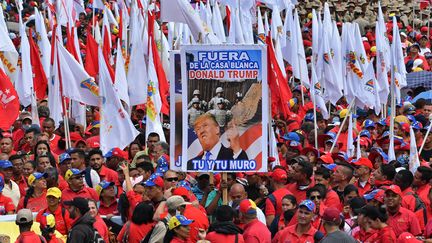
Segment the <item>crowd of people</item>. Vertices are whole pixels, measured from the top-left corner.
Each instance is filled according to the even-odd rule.
[[[16,242],[174,242],[233,242],[237,243],[330,242],[432,242],[432,170],[430,163],[432,156],[432,136],[429,132],[432,103],[432,99],[412,99],[425,90],[421,88],[405,90],[402,103],[396,105],[394,127],[390,129],[391,123],[389,114],[376,115],[374,110],[358,109],[353,115],[345,98],[340,99],[337,105],[331,107],[329,119],[324,119],[320,111],[314,112],[309,90],[292,82],[291,87],[293,98],[286,102],[291,112],[290,117],[274,116],[273,120],[278,155],[267,159],[269,171],[264,173],[252,172],[227,173],[227,179],[222,179],[222,173],[170,171],[169,142],[161,141],[161,134],[151,133],[146,137],[145,106],[132,107],[131,120],[140,133],[125,149],[113,148],[105,155],[100,149],[100,108],[88,106],[86,110],[86,126],[70,119],[57,128],[45,100],[38,100],[39,121],[34,121],[30,111],[23,110],[11,128],[0,133],[0,215],[16,214],[15,222],[21,233]],[[380,3],[387,23],[387,38],[392,41],[391,15],[397,17],[408,72],[429,71],[432,64],[430,41],[432,34],[428,21],[430,12],[411,0]],[[339,23],[351,21],[359,24],[366,52],[371,61],[376,57],[375,29],[378,1],[351,1],[331,0],[330,5],[334,19]],[[236,100],[225,99],[222,87],[215,89],[216,96],[207,102],[200,99],[200,90],[195,90],[188,106],[188,125],[194,128],[196,119],[203,114],[214,117],[220,127],[224,127],[230,118],[229,106],[241,100],[242,93],[235,94]],[[322,9],[322,1],[299,1],[298,8],[301,21],[304,45],[308,63],[312,57],[311,9]],[[91,6],[85,0],[87,14],[81,14],[77,25],[80,53],[84,58],[88,26],[93,22]],[[7,23],[19,21],[16,2],[5,0],[1,2]],[[25,21],[32,16],[35,7],[43,11],[46,3],[36,0],[24,1],[22,14]],[[413,168],[410,129],[412,128],[418,149],[423,145],[420,155],[420,166]],[[348,116],[355,117],[352,132],[354,147],[348,145],[349,122],[342,121]],[[18,50],[20,46],[18,32],[10,31],[10,37]],[[70,131],[71,148],[67,146],[66,131]],[[118,31],[112,30],[112,42],[116,43]],[[258,3],[262,11],[270,11],[264,3]],[[390,145],[390,133],[394,130],[394,146]],[[164,126],[165,137],[169,138],[169,126]],[[286,64],[288,79],[292,76],[290,66]],[[34,221],[39,224],[39,233],[34,232]],[[225,189],[228,195],[227,201],[222,200]],[[394,148],[395,160],[388,157]],[[102,19],[102,13],[96,10],[97,18]],[[227,14],[222,7],[223,18]],[[314,145],[317,136],[318,148]],[[158,11],[159,1],[154,9]]]

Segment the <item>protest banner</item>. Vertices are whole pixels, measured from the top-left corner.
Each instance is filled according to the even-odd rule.
[[[182,76],[182,106],[183,110],[182,171],[202,171],[225,172],[254,171],[267,172],[267,145],[268,103],[267,70],[265,47],[257,45],[226,46],[222,45],[183,46],[181,50]]]
[[[182,136],[182,96],[181,73],[181,60],[180,51],[176,50],[171,52],[170,53],[170,74],[169,79],[171,83],[170,88],[170,93],[174,95],[170,96],[170,158],[170,170],[180,171],[182,163],[181,164]]]

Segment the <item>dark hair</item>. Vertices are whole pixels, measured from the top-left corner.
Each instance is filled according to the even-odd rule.
[[[46,145],[49,153],[51,153],[51,149],[49,143],[43,140],[39,141],[38,141],[34,147],[33,152],[34,155],[37,155],[37,149],[40,144],[42,144]]]
[[[358,189],[355,185],[351,184],[349,184],[344,188],[343,195],[345,196],[354,191],[358,194],[357,195],[359,194]]]
[[[159,134],[155,132],[153,132],[149,133],[149,135],[147,137],[147,138],[152,137],[157,137],[159,140],[160,138]]]
[[[216,207],[215,216],[217,221],[222,222],[229,222],[233,221],[234,217],[234,212],[232,208],[230,206],[226,205],[222,205],[217,208]]]
[[[413,174],[408,170],[402,170],[396,173],[395,178],[400,178],[400,180],[397,180],[398,184],[396,184],[396,179],[394,183],[400,187],[402,191],[403,190],[404,190],[409,187],[410,187],[413,182],[414,178]]]
[[[311,188],[309,188],[306,192],[306,197],[309,198],[313,191],[314,192],[319,192],[319,193],[323,200],[326,197],[327,189],[324,185],[320,184],[317,184]]]
[[[153,222],[153,217],[154,211],[153,206],[150,205],[144,202],[140,202],[135,208],[132,215],[131,221],[136,224],[138,225],[147,224]]]
[[[28,128],[25,132],[25,134],[32,133],[33,131],[34,135],[38,135],[40,133],[40,129],[39,131],[38,129],[34,127],[32,127]]]
[[[301,167],[300,171],[305,174],[307,178],[310,178],[313,174],[313,168],[312,164],[306,161],[298,161],[298,166],[299,164],[302,168]]]
[[[128,150],[128,154],[129,158],[133,159],[132,155],[131,154],[131,149],[132,145],[139,145],[137,146],[141,149],[139,150],[142,150],[142,145],[137,141],[133,141],[133,142],[129,144]]]
[[[129,215],[129,211],[130,203],[126,195],[126,193],[122,193],[119,197],[118,204],[117,208],[119,212],[123,223],[125,223],[128,219],[130,217]]]
[[[34,171],[37,167],[37,164],[35,160],[29,160],[25,162],[24,165],[27,163],[30,163]]]
[[[370,205],[367,205],[363,207],[360,213],[373,220],[379,219],[382,222],[386,222],[388,218],[388,217],[387,213],[385,209],[381,207],[378,208]]]
[[[291,203],[297,207],[297,200],[295,196],[291,194],[287,194],[289,195],[285,195],[282,199],[282,200],[285,199],[289,200]]]
[[[49,177],[53,177],[52,176],[55,178],[55,181],[58,181],[59,175],[57,169],[54,167],[48,167],[50,168],[46,168],[45,172],[47,175],[46,174],[47,178]]]
[[[33,195],[34,191],[34,186],[28,185],[28,190],[27,188],[26,193],[23,200],[23,208],[27,208],[28,201],[31,196]]]
[[[385,177],[386,175],[387,180],[393,181],[391,180],[393,180],[396,173],[395,167],[393,165],[387,164],[382,164],[380,168],[381,172]]]
[[[432,169],[429,168],[425,166],[419,166],[417,169],[417,171],[421,173],[421,179],[422,181],[426,181],[428,184],[432,177]]]
[[[327,180],[331,178],[330,170],[327,169],[327,168],[320,166],[321,167],[317,167],[317,169],[315,171],[315,175],[320,175],[325,179]]]
[[[55,122],[52,118],[48,117],[46,118],[45,118],[43,122],[50,122],[54,124],[55,124]]]
[[[103,159],[103,154],[101,150],[96,148],[91,150],[90,150],[88,154],[88,157],[90,160],[91,156],[92,156],[96,154],[100,155]]]
[[[49,159],[50,163],[51,166],[55,168],[57,168],[57,164],[55,159],[53,155],[49,152],[50,153],[46,153],[39,155],[35,157],[35,161],[37,166],[39,165],[39,159],[41,158],[45,158],[45,157]]]
[[[151,172],[153,175],[154,171],[154,168],[152,163],[150,162],[142,162],[144,163],[140,163],[136,164],[136,168],[141,168],[146,172]]]
[[[72,149],[69,153],[69,155],[75,154],[79,154],[78,155],[81,159],[85,159],[86,155],[84,150],[80,149]]]
[[[11,155],[9,158],[9,162],[10,161],[13,163],[12,161],[20,159],[23,163],[22,157],[24,157],[20,154],[13,154],[15,155]]]

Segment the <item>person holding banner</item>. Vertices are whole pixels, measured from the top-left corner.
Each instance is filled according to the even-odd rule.
[[[188,170],[196,170],[198,169],[206,171],[211,171],[213,168],[208,167],[211,160],[248,160],[246,152],[242,150],[239,144],[239,138],[235,131],[229,132],[227,130],[229,140],[232,147],[228,148],[223,145],[220,140],[220,128],[218,123],[213,115],[206,113],[197,118],[194,125],[194,130],[203,149],[203,152],[198,156],[187,162]],[[234,127],[228,129],[235,129]]]

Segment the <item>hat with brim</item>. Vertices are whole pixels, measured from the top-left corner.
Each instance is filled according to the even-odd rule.
[[[169,220],[168,225],[169,230],[173,230],[173,229],[178,227],[181,226],[187,226],[193,223],[195,221],[188,219],[182,215],[176,215]]]

